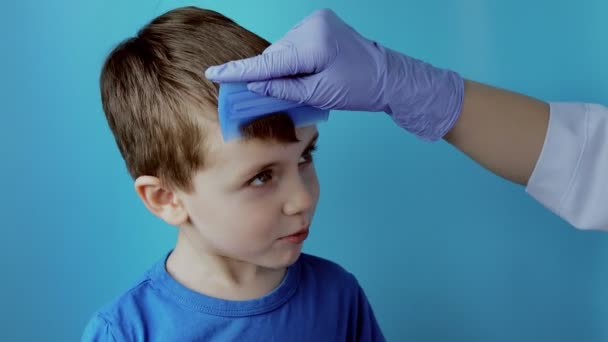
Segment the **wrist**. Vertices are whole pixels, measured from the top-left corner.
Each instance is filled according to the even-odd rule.
[[[385,110],[399,126],[427,141],[434,141],[442,138],[454,125],[461,113],[464,94],[464,79],[457,73],[447,69],[438,68],[428,63],[391,50],[387,49],[385,94]]]

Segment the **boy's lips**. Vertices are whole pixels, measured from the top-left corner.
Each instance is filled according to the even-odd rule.
[[[280,240],[283,240],[296,244],[302,243],[308,236],[309,234],[309,226],[306,226],[306,227],[293,234],[280,238]]]

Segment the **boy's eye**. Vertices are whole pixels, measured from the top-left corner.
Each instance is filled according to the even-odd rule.
[[[269,182],[273,180],[273,175],[271,170],[267,170],[262,172],[254,177],[253,179],[249,181],[248,185],[257,187],[262,186]]]
[[[305,151],[301,157],[299,163],[302,164],[307,164],[312,162],[314,158],[314,153],[317,149],[317,146],[315,145],[313,146],[312,146]]]
[[[254,178],[253,178],[247,182],[247,186],[261,187],[271,182],[276,178],[272,170],[266,170],[256,175]],[[299,163],[301,165],[305,165],[313,163],[313,154],[317,149],[317,145],[310,147],[304,152],[300,158]]]

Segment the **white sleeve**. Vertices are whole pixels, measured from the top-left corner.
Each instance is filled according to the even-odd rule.
[[[577,228],[586,229],[608,230],[608,108],[600,105],[580,103],[551,103],[549,124],[542,152],[529,181],[526,190],[529,194],[549,209]]]

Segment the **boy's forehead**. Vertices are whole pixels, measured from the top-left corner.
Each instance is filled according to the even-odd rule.
[[[246,164],[264,159],[279,158],[282,156],[288,156],[294,153],[300,153],[299,149],[300,145],[305,148],[313,137],[317,134],[317,129],[315,125],[296,128],[296,135],[299,141],[290,143],[281,142],[271,139],[259,139],[255,138],[245,139],[236,139],[225,141],[218,129],[214,134],[208,134],[206,160],[207,167],[218,167],[229,164]]]

